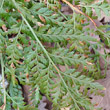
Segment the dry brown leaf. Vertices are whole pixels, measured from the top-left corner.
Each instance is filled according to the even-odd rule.
[[[2,28],[6,33],[7,29],[7,28],[5,24],[4,25],[3,23]]]
[[[43,16],[39,15],[40,20],[44,23],[46,22],[46,21]]]
[[[66,71],[66,67],[61,65],[59,65],[59,69],[63,72],[65,72]]]
[[[77,46],[75,46],[75,49],[77,49]]]
[[[20,13],[22,12],[20,10],[16,10]]]
[[[6,12],[9,12],[8,8],[7,10],[6,8]]]
[[[103,90],[106,90],[106,88],[103,88]]]
[[[4,103],[0,108],[2,110],[3,110],[3,109],[5,105]]]
[[[94,65],[90,62],[85,62],[89,65]]]
[[[26,2],[30,2],[30,0],[23,0]]]
[[[85,54],[84,55],[87,59],[89,56]]]
[[[69,38],[66,39],[67,41],[72,39]]]
[[[80,86],[79,92],[83,92],[84,88],[84,86]]]
[[[13,42],[13,38],[9,38],[9,41]]]
[[[42,27],[43,26],[45,25],[40,22],[37,22],[38,26]]]
[[[98,106],[99,104],[100,103],[95,103],[94,106]]]
[[[81,20],[81,23],[84,24],[85,20]]]
[[[20,18],[19,20],[18,18],[17,22],[21,22]]]
[[[56,9],[58,8],[54,6],[54,7],[51,8]]]
[[[13,62],[12,62],[10,66],[13,68],[16,68]]]
[[[18,60],[15,61],[18,62],[16,63],[22,64],[24,63]]]
[[[70,110],[70,107],[64,107],[66,108],[61,108],[61,110]]]
[[[34,16],[31,17],[34,18]]]
[[[87,69],[87,66],[84,66],[84,69]]]
[[[23,49],[21,45],[17,44],[18,49],[21,50]]]
[[[83,45],[85,44],[81,41],[78,42],[82,45]]]
[[[44,3],[47,4],[47,0],[44,0]]]

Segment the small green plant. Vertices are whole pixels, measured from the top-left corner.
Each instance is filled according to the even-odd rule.
[[[80,9],[77,8],[71,5],[72,1],[68,2],[64,0],[63,2],[70,6],[73,11],[73,15],[65,15],[60,11],[61,7],[61,3],[57,0],[52,1],[50,0],[45,1],[23,0],[1,0],[0,3],[0,48],[1,70],[2,76],[3,88],[0,89],[5,92],[1,92],[0,99],[1,109],[6,110],[25,110],[30,109],[37,110],[38,105],[40,98],[40,92],[46,96],[53,104],[53,110],[60,110],[63,108],[68,108],[71,110],[82,110],[80,109],[89,110],[93,110],[94,106],[91,102],[89,98],[88,93],[94,93],[98,94],[97,90],[104,89],[99,83],[93,83],[94,79],[99,79],[101,76],[100,71],[98,67],[100,65],[96,65],[96,59],[101,54],[92,55],[89,48],[90,47],[97,51],[97,47],[103,46],[103,43],[94,38],[89,35],[92,33],[100,35],[104,42],[108,47],[110,46],[109,39],[110,32],[104,33],[104,31],[108,26],[106,25],[98,27],[95,24],[93,20],[100,16],[101,9],[105,14],[109,15],[110,5],[106,1],[102,2],[92,3],[92,0],[74,0],[75,5],[80,5]],[[25,104],[21,85],[28,85],[31,87],[31,91],[32,95],[30,96],[32,105],[27,105]],[[92,22],[95,26],[96,30],[84,29],[83,28],[86,24],[82,23],[85,19]],[[7,89],[4,83],[5,77],[9,83]],[[93,17],[92,9],[95,9],[97,16]],[[60,65],[65,67],[65,71],[61,71]],[[77,11],[80,14],[76,14]],[[96,43],[90,43],[94,41]]]

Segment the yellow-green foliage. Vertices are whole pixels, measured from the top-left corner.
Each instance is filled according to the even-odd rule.
[[[90,93],[97,93],[97,89],[103,89],[103,87],[97,83],[93,83],[93,78],[100,79],[100,72],[99,68],[96,64],[96,60],[99,55],[92,55],[89,50],[89,47],[93,47],[95,49],[103,44],[95,38],[91,37],[89,33],[99,33],[103,36],[106,41],[106,43],[109,47],[109,32],[105,35],[100,29],[105,29],[105,25],[95,31],[91,30],[83,30],[83,26],[87,24],[81,24],[81,21],[87,18],[84,15],[78,14],[69,15],[67,16],[60,12],[61,5],[58,0],[51,1],[49,0],[42,1],[37,1],[31,0],[27,2],[29,0],[0,0],[0,55],[2,71],[4,73],[3,77],[6,77],[9,84],[7,88],[4,92],[4,96],[1,92],[0,99],[0,104],[2,107],[3,103],[6,107],[6,110],[11,110],[11,108],[14,110],[27,110],[26,107],[31,109],[36,110],[40,99],[40,92],[44,94],[53,104],[53,110],[59,110],[62,108],[68,107],[72,110],[79,110],[82,108],[85,110],[93,110],[94,107],[91,103],[88,97],[87,93],[89,88]],[[84,4],[81,8],[85,12],[91,17],[93,17],[91,12],[93,7],[98,14],[101,12],[98,10],[103,10],[108,15],[110,7],[106,2],[103,5],[101,2],[97,4],[91,4],[91,1],[87,0],[74,0],[76,4],[79,4],[79,1]],[[30,85],[32,89],[31,91],[32,93],[31,100],[32,98],[32,105],[25,105],[21,85]],[[65,66],[65,72],[62,72],[59,67],[61,66]],[[80,66],[82,66],[82,71],[80,72],[77,71]],[[52,44],[51,46],[45,45],[45,43]],[[6,97],[6,104],[4,104],[4,100]],[[95,43],[91,45],[90,41]],[[83,91],[79,90],[83,87]],[[85,31],[88,33],[85,35]]]

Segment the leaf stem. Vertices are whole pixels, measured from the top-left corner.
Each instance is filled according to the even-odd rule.
[[[58,10],[58,13],[63,16],[67,21],[68,19],[62,12]]]
[[[2,0],[1,6],[0,9],[1,10],[3,6],[4,2],[4,0]]]
[[[73,96],[68,88],[68,87],[65,82],[63,78],[60,73],[60,71],[54,63],[48,54],[48,53],[44,47],[41,43],[34,31],[28,22],[25,18],[23,14],[20,12],[20,14],[27,25],[32,33],[36,40],[39,44],[46,55],[48,59],[56,70],[58,72],[59,76],[64,84],[64,85],[71,97],[74,103],[77,108],[77,110],[81,110],[80,109],[76,102],[77,102]],[[16,4],[15,0],[12,0],[18,10],[19,10],[19,6]]]
[[[11,99],[11,101],[17,105],[19,104],[15,101],[13,99],[7,92],[5,92],[7,96]]]
[[[71,9],[74,10],[79,13],[85,16],[90,19],[93,24],[94,24],[95,28],[97,28],[97,26],[93,19],[84,13],[74,6],[69,2],[66,0],[61,0],[64,2],[69,6],[70,6]]]
[[[6,95],[5,84],[4,71],[4,66],[2,54],[1,52],[1,62],[2,74],[2,80],[3,88],[4,100],[4,105],[3,110],[5,110],[6,104]]]

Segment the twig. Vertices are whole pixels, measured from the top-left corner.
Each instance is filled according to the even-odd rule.
[[[85,16],[90,19],[92,23],[93,23],[96,29],[104,35],[105,35],[104,38],[108,39],[106,38],[109,37],[107,34],[97,27],[97,26],[93,19],[81,11],[73,5],[67,1],[65,0],[61,0],[71,7],[72,10],[74,10],[79,13]],[[106,36],[107,36],[107,37],[106,37]]]
[[[97,28],[97,26],[93,19],[81,11],[77,8],[67,1],[65,0],[61,0],[71,7],[72,10],[74,10],[79,13],[85,16],[90,19],[93,24],[94,24],[95,28]]]

